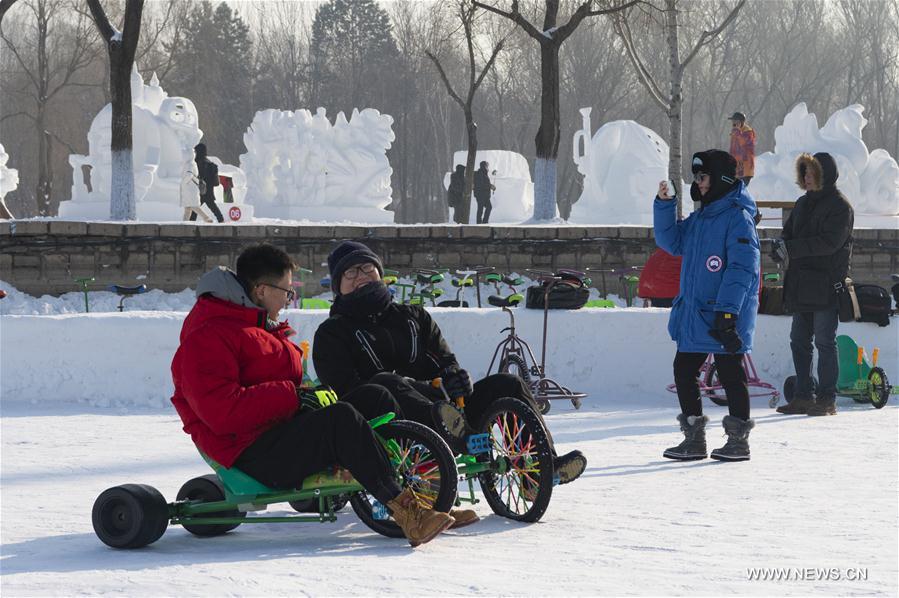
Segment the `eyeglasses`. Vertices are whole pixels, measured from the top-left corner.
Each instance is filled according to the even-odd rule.
[[[366,262],[357,266],[352,267],[348,269],[343,273],[343,277],[349,280],[354,280],[361,274],[370,274],[376,270],[376,265],[370,262]]]
[[[694,182],[698,184],[700,183],[705,179],[709,177],[710,176],[706,173],[700,172],[698,172],[694,173],[693,178]]]
[[[258,285],[263,285],[271,287],[283,291],[287,294],[287,302],[292,301],[296,295],[296,291],[292,289],[286,289],[276,285],[270,283],[262,282]]]

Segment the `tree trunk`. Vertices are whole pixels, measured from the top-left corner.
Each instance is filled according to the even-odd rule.
[[[682,123],[682,86],[683,70],[681,66],[678,47],[678,26],[676,0],[666,0],[666,23],[671,85],[668,115],[669,121],[669,165],[668,170],[669,178],[677,185],[681,185]],[[683,214],[683,190],[677,189],[677,217],[681,218]]]
[[[535,140],[536,157],[535,168],[535,192],[534,221],[547,221],[555,218],[556,206],[556,161],[560,136],[559,61],[559,45],[552,43],[541,43],[541,76],[542,82],[541,105],[541,121]]]
[[[109,45],[110,65],[110,89],[112,101],[111,130],[111,162],[110,219],[115,220],[136,220],[136,203],[134,193],[134,176],[132,152],[132,99],[130,81],[132,62],[124,60],[122,44],[112,41]]]
[[[464,224],[469,224],[471,219],[472,195],[473,185],[474,169],[478,144],[477,137],[477,125],[474,121],[472,111],[470,105],[465,109],[465,116],[467,135],[467,153],[465,179],[465,185],[460,206],[454,211],[454,219],[457,223]]]

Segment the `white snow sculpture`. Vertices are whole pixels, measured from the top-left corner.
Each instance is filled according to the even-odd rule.
[[[885,150],[879,149],[869,152],[862,138],[862,130],[868,121],[863,116],[864,106],[855,104],[834,112],[820,130],[816,116],[808,111],[805,103],[799,103],[785,116],[783,124],[775,129],[775,152],[767,152],[757,157],[755,175],[747,189],[756,200],[794,200],[804,192],[796,185],[795,160],[800,153],[828,152],[835,158],[839,172],[837,185],[858,213],[885,216],[899,215],[899,165]]]
[[[634,121],[628,120],[607,122],[591,138],[590,107],[580,109],[583,120],[583,129],[575,133],[573,140],[573,155],[579,171],[584,177],[583,190],[579,200],[573,206],[569,221],[574,223],[591,224],[652,224],[652,200],[656,195],[659,181],[667,179],[669,151],[667,144],[658,134]],[[690,209],[692,201],[684,202],[685,209]],[[583,139],[583,152],[579,146]]]
[[[7,164],[9,157],[1,143],[0,146],[0,201],[2,201],[7,193],[16,190],[19,180],[17,169],[7,168]]]
[[[391,201],[391,169],[386,154],[395,138],[392,128],[393,118],[373,109],[353,110],[349,122],[341,111],[332,125],[327,118],[325,108],[318,108],[314,116],[309,110],[286,111],[273,109],[257,112],[244,137],[244,143],[248,151],[240,156],[241,169],[246,173],[247,201],[253,204],[257,217],[318,221],[347,221],[365,223],[393,223],[393,213],[384,209]]]
[[[183,195],[190,192],[185,184],[194,161],[194,147],[202,138],[195,106],[188,98],[169,97],[161,87],[155,73],[147,86],[135,67],[131,75],[133,160],[136,210],[137,220],[154,221],[181,221],[184,215],[183,204],[187,203]],[[69,161],[74,170],[71,201],[60,202],[59,218],[79,220],[108,220],[110,213],[111,156],[111,104],[107,104],[94,119],[88,132],[89,156],[70,154]],[[227,221],[231,212],[233,221],[252,220],[252,207],[241,204],[245,188],[245,178],[236,167],[219,164],[219,174],[233,176],[235,185],[234,194],[235,204],[223,204],[219,206]],[[223,199],[222,190],[221,186],[214,189],[220,203]]]
[[[481,161],[487,161],[491,182],[496,188],[491,198],[492,209],[489,219],[490,223],[520,223],[532,217],[534,200],[534,186],[531,179],[529,166],[525,157],[515,152],[500,150],[480,150],[476,152],[474,169],[478,170]],[[451,174],[457,165],[466,165],[468,151],[456,151],[453,157],[453,169],[446,173],[444,179],[444,190],[449,188]],[[474,214],[477,205],[472,193],[471,214],[471,222],[475,221]]]

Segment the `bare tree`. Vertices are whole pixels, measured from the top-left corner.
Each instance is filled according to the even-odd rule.
[[[464,33],[468,60],[468,89],[464,99],[455,91],[438,58],[433,52],[427,49],[426,54],[435,65],[450,96],[459,106],[464,113],[467,136],[467,154],[465,184],[461,205],[454,210],[454,220],[458,223],[468,224],[470,219],[474,166],[477,149],[477,125],[474,120],[472,107],[477,90],[492,67],[504,43],[503,39],[496,43],[480,74],[477,73],[473,29],[476,7],[466,0],[461,0],[458,5],[458,13]]]
[[[17,2],[17,0],[0,0],[0,23],[2,23],[3,18],[8,10],[12,7],[11,6]]]
[[[518,0],[512,1],[510,10],[503,10],[492,5],[473,0],[473,4],[510,20],[515,23],[540,44],[541,56],[541,77],[542,85],[540,126],[536,137],[535,192],[534,221],[546,221],[554,218],[556,203],[556,162],[560,137],[559,53],[562,45],[573,33],[585,18],[613,13],[637,4],[640,0],[625,1],[621,0],[585,0],[564,25],[557,25],[560,0],[545,0],[543,28],[539,29],[520,13]],[[593,8],[601,4],[606,8]]]
[[[124,31],[119,31],[112,26],[99,0],[87,0],[94,21],[103,41],[106,45],[109,57],[110,89],[112,102],[111,129],[111,146],[112,164],[110,196],[111,200],[110,215],[111,220],[136,220],[136,201],[134,195],[133,161],[132,154],[132,103],[130,78],[140,34],[144,0],[127,0],[124,19]]]
[[[52,168],[52,141],[59,138],[52,132],[48,123],[51,106],[58,95],[68,87],[84,85],[76,79],[79,72],[91,65],[96,57],[97,49],[90,39],[87,20],[72,11],[70,0],[31,0],[20,5],[31,12],[28,24],[34,26],[33,35],[31,29],[17,41],[10,38],[0,28],[0,37],[19,66],[27,76],[28,85],[26,94],[33,103],[34,109],[28,109],[3,116],[1,120],[21,116],[33,122],[37,140],[37,182],[35,195],[38,215],[47,216],[52,213],[54,178]],[[25,90],[16,90],[12,93],[21,93]]]
[[[678,6],[679,0],[664,0],[664,8],[660,8],[649,2],[645,3],[649,10],[663,14],[665,18],[663,26],[666,36],[669,58],[668,81],[668,91],[659,83],[646,65],[646,58],[640,58],[629,21],[632,11],[620,11],[610,14],[616,32],[622,39],[628,56],[637,72],[639,79],[654,100],[667,114],[669,122],[669,177],[677,186],[682,179],[681,167],[683,92],[682,86],[685,70],[701,49],[707,45],[735,20],[746,0],[739,0],[723,20],[715,27],[702,33],[685,57],[681,58],[679,33]],[[681,192],[678,192],[678,217],[682,216]]]

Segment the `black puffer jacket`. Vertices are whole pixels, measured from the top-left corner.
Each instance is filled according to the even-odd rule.
[[[457,361],[429,313],[422,306],[410,306],[391,303],[385,312],[369,317],[352,315],[332,309],[331,316],[319,326],[314,336],[313,357],[315,372],[321,383],[328,385],[341,395],[368,381],[379,372],[392,372],[418,380],[429,380],[437,377],[444,368],[458,365]]]
[[[828,153],[818,153],[813,156],[802,154],[797,161],[797,175],[800,186],[804,187],[803,178],[809,168],[815,177],[815,182],[797,202],[783,228],[783,236],[789,257],[789,264],[785,281],[785,301],[788,311],[802,312],[836,308],[837,302],[834,284],[843,280],[849,274],[854,216],[853,208],[835,185],[838,173],[834,159]]]
[[[491,194],[491,184],[488,171],[485,169],[479,169],[474,173],[473,190],[476,199],[489,199]]]

